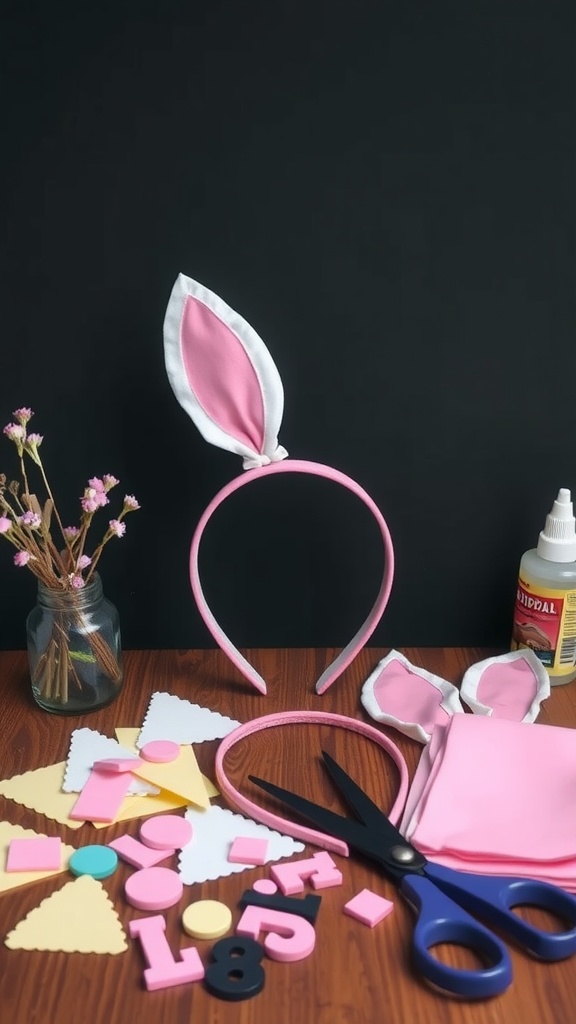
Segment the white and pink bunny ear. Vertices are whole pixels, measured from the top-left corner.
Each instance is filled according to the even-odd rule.
[[[263,341],[248,323],[212,291],[180,273],[175,283],[167,307],[164,324],[164,348],[167,373],[176,398],[192,419],[207,442],[242,456],[245,470],[285,459],[288,453],[277,442],[283,411],[283,387],[277,368]]]

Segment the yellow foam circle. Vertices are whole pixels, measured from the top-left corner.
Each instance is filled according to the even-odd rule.
[[[213,939],[222,936],[230,929],[232,921],[232,914],[230,909],[226,904],[212,900],[200,900],[189,905],[182,914],[182,925],[187,934],[197,939]]]

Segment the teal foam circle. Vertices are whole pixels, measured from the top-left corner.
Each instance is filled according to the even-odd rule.
[[[71,855],[68,865],[70,871],[77,876],[89,875],[96,879],[103,879],[113,874],[118,864],[118,857],[115,851],[106,845],[90,845],[79,848]]]

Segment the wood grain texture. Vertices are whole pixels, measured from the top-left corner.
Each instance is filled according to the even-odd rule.
[[[303,962],[284,964],[265,959],[266,985],[259,997],[240,1003],[227,1003],[210,996],[200,982],[149,994],[142,985],[143,957],[138,943],[129,939],[129,951],[118,956],[12,951],[0,944],[0,1000],[2,1020],[14,1024],[69,1024],[81,1014],[89,1024],[122,1024],[134,1020],[163,1020],[171,1024],[198,1021],[209,1024],[267,1024],[274,1021],[302,1024],[469,1024],[567,1024],[575,1018],[576,958],[556,964],[537,963],[513,949],[514,984],[505,995],[479,1004],[454,1000],[426,988],[411,968],[409,949],[413,914],[391,884],[366,861],[335,857],[344,876],[343,887],[323,890],[315,952]],[[256,650],[244,652],[268,681],[268,697],[260,696],[245,683],[219,651],[144,651],[125,654],[126,680],[123,693],[111,707],[82,718],[54,717],[36,708],[30,696],[25,654],[18,652],[0,652],[0,692],[2,712],[1,778],[65,759],[72,729],[86,725],[112,736],[114,727],[140,725],[152,691],[168,691],[243,721],[284,709],[327,710],[369,721],[359,702],[360,686],[386,650],[368,648],[321,699],[313,693],[314,680],[336,652],[328,650]],[[293,725],[256,734],[234,748],[226,762],[230,779],[257,800],[266,799],[246,782],[248,772],[258,773],[337,809],[343,809],[319,765],[318,753],[322,745],[347,767],[376,800],[389,807],[396,787],[395,769],[375,744],[343,730],[310,725]],[[223,879],[187,887],[179,905],[166,911],[167,937],[173,951],[194,944],[182,931],[179,918],[186,904],[200,898],[220,899],[232,908],[234,923],[239,919],[238,897],[268,870],[257,868]],[[110,840],[126,832],[138,835],[138,822],[112,826],[97,833],[87,824],[75,833],[0,796],[0,818],[61,837],[74,846]],[[408,659],[458,684],[467,665],[497,652],[483,649],[402,649]],[[62,887],[64,875],[0,895],[0,917],[2,938],[44,897]],[[344,902],[366,886],[395,901],[393,914],[372,931],[341,913]],[[576,728],[576,686],[556,688],[542,710],[541,721]],[[125,927],[138,913],[123,899],[123,885],[131,869],[125,864],[104,883]],[[212,778],[216,741],[196,746],[200,768]],[[390,731],[405,755],[412,775],[422,747]],[[211,941],[197,941],[203,963],[208,964]]]

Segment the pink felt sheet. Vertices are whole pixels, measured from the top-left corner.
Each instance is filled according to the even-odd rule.
[[[576,893],[576,730],[466,714],[454,716],[445,727],[436,728],[431,743],[424,751],[410,791],[402,823],[402,831],[419,850],[439,863],[469,871],[526,876],[550,881]]]

